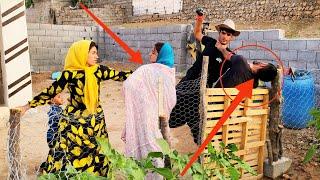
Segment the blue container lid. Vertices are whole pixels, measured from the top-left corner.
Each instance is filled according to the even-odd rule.
[[[312,78],[312,76],[311,71],[303,70],[295,70],[294,75],[295,76],[294,80],[304,80]],[[291,76],[289,75],[287,75],[285,76],[284,77],[285,80],[290,80],[291,78]]]
[[[62,72],[58,71],[56,71],[52,73],[51,76],[52,80],[57,80],[62,74]]]

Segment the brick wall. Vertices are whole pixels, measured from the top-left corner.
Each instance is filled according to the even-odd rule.
[[[61,70],[63,67],[64,59],[68,50],[68,49],[73,42],[83,39],[91,39],[98,43],[99,49],[99,55],[103,60],[105,56],[104,34],[101,28],[98,28],[94,26],[83,26],[61,25],[42,24],[28,23],[28,36],[30,51],[31,67],[33,71],[46,71]]]

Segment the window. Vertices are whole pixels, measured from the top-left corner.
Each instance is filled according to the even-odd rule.
[[[139,15],[158,14],[171,14],[180,12],[182,9],[182,0],[134,0],[132,1],[133,9],[133,14],[135,15]]]

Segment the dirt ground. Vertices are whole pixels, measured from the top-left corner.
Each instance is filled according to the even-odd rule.
[[[20,142],[22,161],[22,166],[27,179],[35,179],[36,175],[37,169],[41,162],[45,160],[48,150],[46,142],[47,116],[48,106],[43,106],[29,111],[21,120],[21,138]],[[284,151],[285,157],[290,157],[293,161],[292,166],[285,176],[294,179],[320,179],[320,161],[314,158],[311,163],[305,165],[301,163],[305,153],[311,142],[315,141],[315,134],[313,129],[293,130],[285,129],[283,137]],[[116,150],[123,152],[124,144],[120,138],[125,119],[124,107],[123,109],[124,101],[121,94],[122,83],[109,80],[111,81],[102,82],[101,91],[101,103],[104,110],[111,143]],[[196,152],[197,146],[193,143],[189,128],[186,126],[183,127],[172,129],[173,141],[173,147],[182,153]],[[38,93],[44,88],[51,84],[50,75],[49,73],[41,73],[39,74],[33,74],[32,78],[33,82],[33,90],[35,96]],[[117,63],[106,63],[116,69],[135,69],[137,65]],[[6,157],[0,156],[0,179],[4,179],[7,174],[5,167]],[[4,129],[0,129],[0,137],[6,136],[8,130]],[[7,148],[0,144],[0,154],[4,154]],[[64,94],[65,98],[68,94]]]

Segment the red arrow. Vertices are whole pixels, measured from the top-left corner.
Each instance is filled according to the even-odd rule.
[[[197,159],[199,155],[200,155],[207,145],[212,139],[217,132],[222,126],[229,117],[231,114],[245,97],[250,98],[252,97],[252,92],[254,80],[253,79],[236,86],[236,87],[239,91],[238,95],[236,97],[217,123],[208,136],[193,156],[189,162],[183,170],[180,175],[183,176],[191,166]]]
[[[135,52],[133,49],[132,49],[123,41],[109,28],[98,18],[86,7],[81,3],[79,3],[82,9],[84,9],[86,13],[102,27],[105,31],[107,33],[128,53],[131,57],[129,60],[133,62],[135,62],[141,64],[143,63],[143,58],[142,60],[141,54],[139,50]]]

